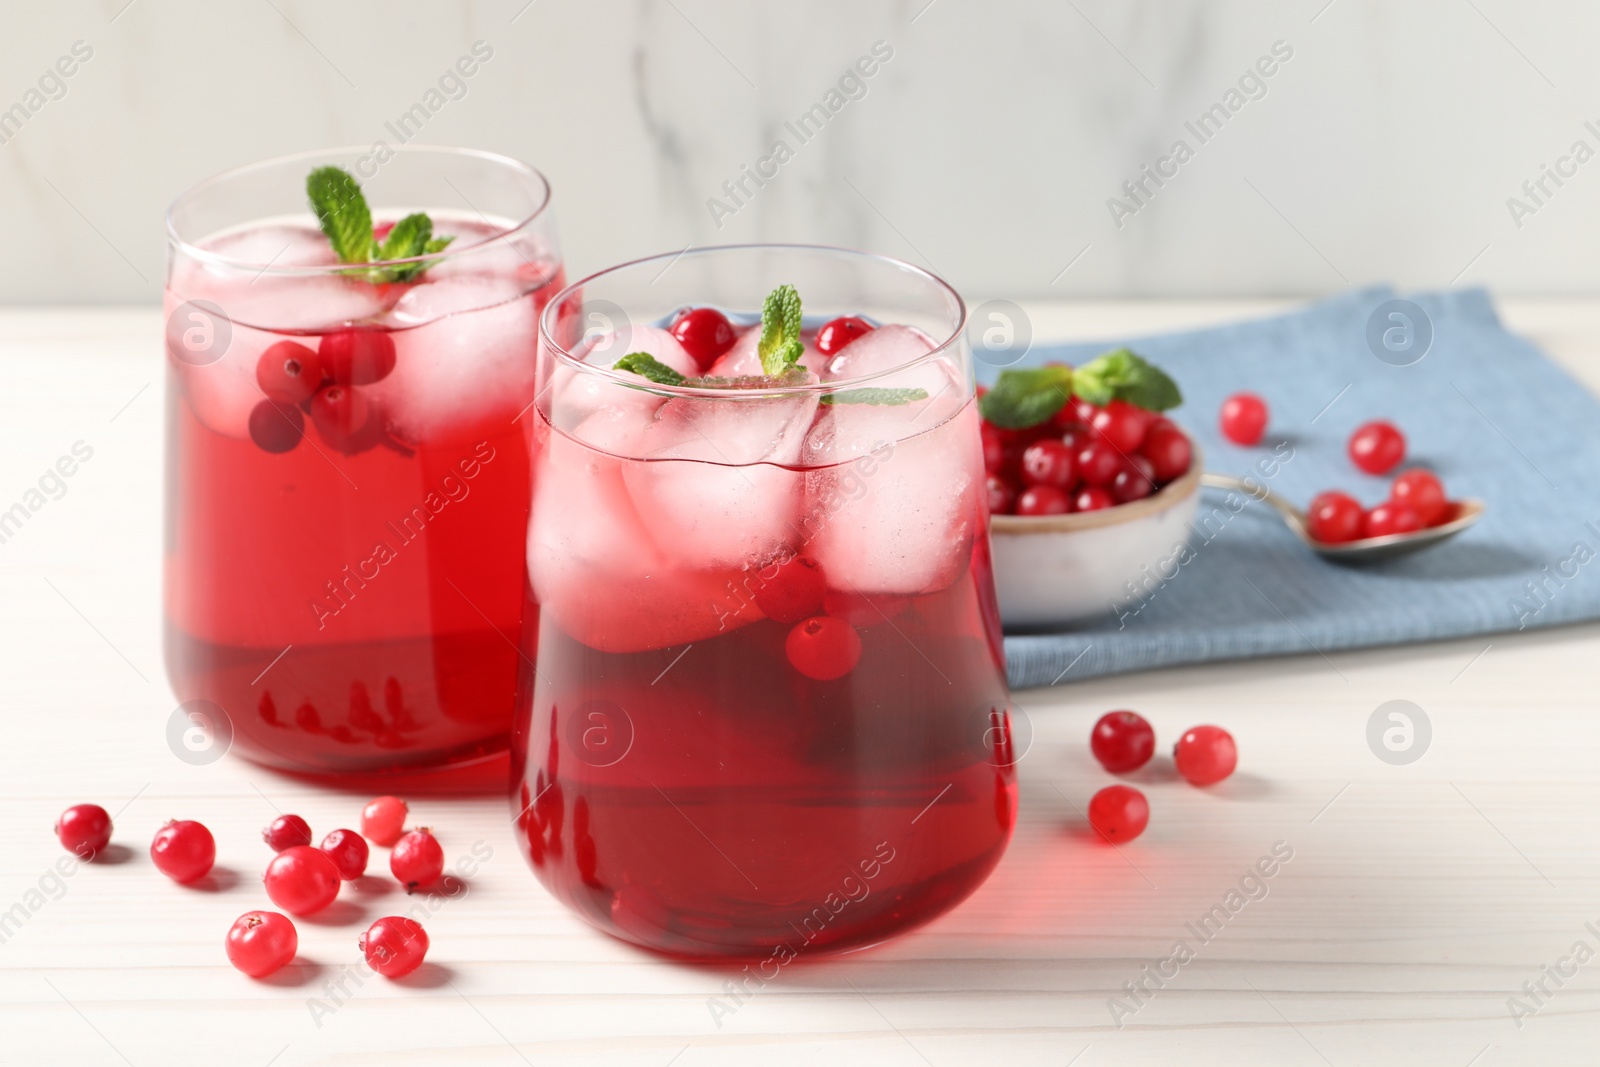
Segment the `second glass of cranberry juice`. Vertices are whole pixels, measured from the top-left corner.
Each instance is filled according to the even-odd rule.
[[[801,954],[844,950],[876,942],[940,914],[974,891],[1001,858],[1017,805],[1008,707],[989,558],[981,449],[959,296],[939,279],[909,265],[865,254],[798,245],[712,248],[631,263],[584,280],[558,295],[541,317],[540,391],[533,422],[534,495],[527,547],[530,612],[513,755],[516,835],[539,879],[579,915],[622,940],[688,958],[757,958],[770,970]],[[763,310],[792,344],[784,368],[762,361]]]
[[[287,770],[316,773],[421,769],[477,759],[503,749],[509,736],[522,612],[521,570],[531,482],[525,419],[534,396],[537,315],[563,282],[547,184],[537,172],[511,159],[452,149],[406,147],[382,158],[355,149],[307,154],[246,167],[203,183],[173,204],[167,299],[166,657],[174,691],[231,723],[236,748],[251,759]],[[368,262],[353,266],[308,204],[308,174],[330,166],[352,179],[335,211],[370,211],[371,237],[341,235]],[[431,229],[415,233],[422,213]]]

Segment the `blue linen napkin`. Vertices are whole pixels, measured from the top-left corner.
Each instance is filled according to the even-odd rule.
[[[1179,334],[1031,348],[1018,367],[1060,360],[1076,365],[1122,343],[1162,366],[1180,383],[1186,402],[1170,414],[1202,446],[1207,470],[1242,476],[1283,445],[1293,453],[1264,483],[1303,506],[1321,489],[1342,488],[1370,506],[1386,496],[1389,479],[1366,475],[1353,466],[1344,451],[1352,429],[1369,419],[1390,418],[1408,437],[1407,466],[1425,466],[1437,472],[1451,497],[1480,497],[1488,508],[1476,527],[1437,547],[1391,561],[1357,567],[1327,562],[1307,550],[1267,506],[1253,500],[1231,516],[1222,493],[1203,489],[1191,560],[1152,592],[1057,633],[1010,634],[1004,639],[1010,683],[1019,688],[1176,664],[1344,649],[1458,637],[1600,619],[1600,402],[1529,343],[1506,331],[1482,289],[1409,296],[1425,313],[1434,337],[1424,357],[1408,366],[1378,358],[1368,340],[1370,319],[1396,293],[1372,287],[1280,316]],[[1216,419],[1223,399],[1242,389],[1263,395],[1272,412],[1266,436],[1257,447],[1237,447],[1219,436]],[[978,376],[992,381],[998,370],[988,367]]]

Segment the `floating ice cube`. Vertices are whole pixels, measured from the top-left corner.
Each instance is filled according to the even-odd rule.
[[[823,369],[824,381],[838,381],[862,377],[900,368],[907,368],[866,383],[873,387],[896,388],[923,388],[931,395],[947,384],[948,378],[941,368],[924,365],[906,367],[934,350],[934,343],[921,331],[902,325],[892,324],[879,327],[859,337],[830,358]]]
[[[759,355],[760,325],[745,328],[731,348],[720,357],[707,372],[709,377],[733,377],[760,376],[765,373]],[[827,361],[815,347],[814,341],[808,338],[804,340],[805,352],[798,361],[801,367],[815,371],[822,367]]]
[[[608,408],[623,407],[650,414],[662,405],[663,399],[659,394],[619,384],[606,376],[581,372],[565,366],[558,366],[552,372],[552,420],[558,428],[572,432],[594,415]],[[668,331],[656,327],[634,326],[621,333],[597,337],[587,352],[599,363],[609,366],[626,354],[643,351],[685,376],[696,374],[694,361]],[[604,449],[608,446],[581,434],[581,438]]]
[[[931,394],[927,400],[896,406],[838,403],[827,405],[807,438],[802,455],[804,464],[821,468],[809,472],[806,508],[801,521],[812,542],[809,550],[822,564],[831,588],[854,593],[924,594],[944,588],[957,578],[969,558],[973,537],[981,532],[977,495],[984,481],[977,420],[955,367],[941,358],[908,374]]]
[[[637,511],[624,483],[621,468],[637,464],[605,456],[558,433],[548,433],[537,458],[527,557],[531,585],[541,606],[570,637],[605,652],[629,652],[668,647],[711,637],[761,617],[751,602],[734,592],[735,570],[698,567],[684,544],[664,552]]]
[[[700,561],[707,568],[738,568],[749,562],[767,558],[798,539],[794,525],[803,501],[804,475],[790,468],[799,461],[805,438],[818,406],[815,396],[744,397],[730,390],[727,398],[675,398],[662,405],[639,447],[647,462],[626,464],[623,477],[640,515],[659,545],[676,559]]]
[[[534,398],[537,306],[533,295],[522,295],[512,279],[465,276],[420,284],[409,289],[395,305],[391,321],[426,323],[394,332],[398,359],[393,373],[370,387],[370,397],[380,404],[393,434],[406,442],[456,444],[506,429]]]

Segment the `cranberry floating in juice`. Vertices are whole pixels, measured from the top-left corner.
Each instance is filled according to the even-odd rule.
[[[522,615],[537,609],[522,596],[522,563],[531,487],[528,436],[521,425],[534,398],[537,315],[563,281],[546,183],[538,173],[509,159],[468,151],[407,147],[381,158],[351,150],[293,156],[227,173],[193,189],[172,205],[167,296],[167,508],[164,593],[169,677],[180,701],[203,701],[222,709],[241,754],[279,768],[316,773],[429,768],[483,757],[505,748],[511,723]]]
[[[1014,823],[1016,763],[988,551],[985,479],[961,300],[944,282],[907,264],[863,254],[793,245],[704,249],[625,265],[584,280],[557,296],[541,319],[540,387],[532,421],[534,496],[527,540],[529,607],[513,760],[516,837],[538,876],[557,897],[597,927],[639,945],[683,956],[778,959],[868,945],[941,914],[974,890],[999,861]]]

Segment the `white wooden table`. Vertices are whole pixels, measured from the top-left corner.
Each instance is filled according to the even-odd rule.
[[[452,860],[481,841],[493,851],[464,898],[446,903],[429,922],[435,966],[414,983],[353,982],[359,919],[403,909],[399,892],[358,898],[333,923],[301,922],[301,961],[269,983],[250,982],[225,963],[222,936],[239,912],[267,904],[256,881],[266,856],[256,834],[279,810],[303,813],[320,831],[354,823],[362,796],[318,789],[230,758],[199,768],[175,759],[163,734],[174,703],[161,670],[159,582],[162,396],[155,310],[0,312],[0,511],[16,501],[80,439],[94,454],[0,549],[0,663],[6,726],[0,769],[0,1062],[22,1064],[642,1064],[881,1064],[1384,1063],[1473,1064],[1595,1062],[1600,1019],[1600,958],[1552,980],[1577,941],[1600,953],[1600,710],[1592,685],[1600,627],[1345,654],[1305,657],[1157,672],[1018,694],[1036,734],[1021,767],[1021,826],[998,872],[970,901],[926,930],[860,956],[793,965],[718,1025],[708,1007],[730,973],[662,962],[596,934],[545,896],[516,852],[501,796],[411,796],[418,821],[437,826]],[[1090,839],[1078,810],[1106,779],[1086,751],[1088,727],[1104,709],[1139,708],[1166,745],[1185,726],[1211,720],[1232,729],[1243,753],[1239,774],[1207,792],[1149,773],[1150,831],[1119,851]],[[1233,302],[1034,307],[1035,336],[1064,338],[1221,320],[1277,305]],[[1593,385],[1600,383],[1600,303],[1508,301],[1507,316]],[[152,869],[145,848],[167,817],[199,817],[218,835],[221,888],[182,891]],[[115,810],[124,863],[84,865],[58,881],[52,820],[63,807],[91,799]],[[1372,709],[1396,697],[1422,705],[1434,726],[1428,754],[1408,767],[1381,763],[1364,740]],[[1206,944],[1189,931],[1279,842],[1294,855]],[[1107,1001],[1169,957],[1181,938],[1194,956],[1117,1019]],[[1514,1022],[1509,997],[1538,1011]]]

